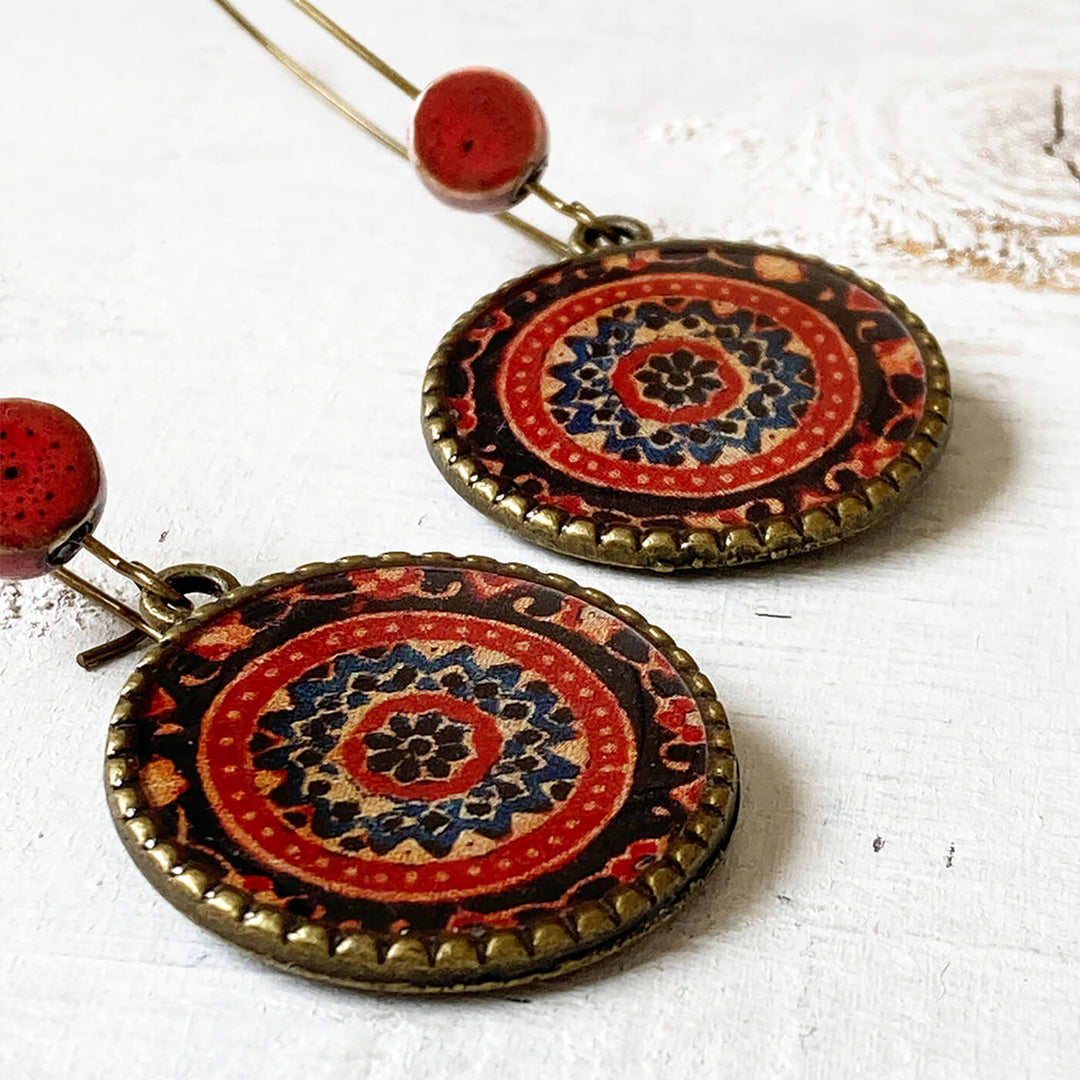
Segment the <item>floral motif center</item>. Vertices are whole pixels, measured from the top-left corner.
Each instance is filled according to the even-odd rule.
[[[419,780],[449,778],[456,764],[472,755],[472,741],[467,726],[453,721],[432,709],[412,718],[404,713],[395,713],[386,725],[364,735],[364,742],[369,749],[366,766],[373,771],[388,774],[404,785]]]
[[[702,405],[706,403],[710,391],[722,389],[725,385],[718,377],[718,365],[713,361],[694,357],[693,353],[684,348],[674,350],[670,355],[665,353],[652,356],[634,377],[642,386],[643,397],[661,401],[673,409],[690,404]]]

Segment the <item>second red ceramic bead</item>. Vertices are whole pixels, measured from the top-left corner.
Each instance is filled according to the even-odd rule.
[[[512,206],[526,194],[523,186],[540,175],[546,163],[548,146],[547,127],[538,103],[528,89],[506,73],[476,66],[450,72],[433,81],[419,97],[409,133],[409,157],[423,182],[440,200],[458,208],[495,214]]]

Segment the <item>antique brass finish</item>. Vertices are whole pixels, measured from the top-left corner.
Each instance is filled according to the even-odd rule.
[[[884,305],[909,332],[919,349],[926,368],[926,395],[923,413],[916,427],[878,477],[836,495],[827,503],[793,515],[776,515],[750,525],[719,528],[645,528],[607,523],[600,514],[579,517],[542,502],[512,481],[493,473],[468,453],[457,433],[457,412],[447,382],[447,366],[461,330],[482,312],[502,290],[511,288],[521,279],[513,279],[479,301],[450,328],[430,361],[423,388],[422,414],[425,437],[432,459],[453,488],[474,507],[532,543],[582,559],[618,566],[659,571],[711,569],[766,562],[829,545],[872,527],[904,504],[942,453],[948,438],[951,402],[949,372],[938,343],[923,323],[901,300],[848,268],[834,266],[817,257],[791,253],[786,249],[747,245],[763,255],[797,259],[823,267],[860,288]],[[587,246],[582,255],[547,267],[553,273],[596,258]],[[633,229],[632,221],[606,218],[615,228]],[[638,244],[619,249],[632,254]]]
[[[557,976],[593,962],[629,944],[673,915],[722,855],[735,822],[739,793],[738,769],[726,716],[711,684],[688,655],[631,608],[617,605],[605,594],[519,564],[503,565],[487,558],[393,553],[374,558],[352,557],[333,564],[314,564],[234,590],[195,612],[188,620],[171,628],[139,664],[125,688],[112,718],[105,769],[109,802],[118,832],[143,874],[174,906],[208,929],[276,965],[321,980],[366,989],[407,993],[481,991]],[[344,927],[267,906],[242,889],[218,881],[211,862],[185,850],[181,830],[157,813],[152,799],[139,780],[139,736],[136,715],[155,680],[156,670],[206,622],[275,587],[302,585],[306,580],[340,572],[418,564],[439,568],[461,568],[510,576],[567,593],[618,618],[650,641],[677,670],[701,713],[706,732],[705,785],[698,808],[671,838],[668,854],[641,869],[631,884],[617,886],[598,899],[576,902],[556,913],[511,929],[481,923],[451,931],[379,933],[354,925]]]

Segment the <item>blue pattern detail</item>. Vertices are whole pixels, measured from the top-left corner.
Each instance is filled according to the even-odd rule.
[[[375,655],[362,652],[337,656],[329,667],[288,687],[293,708],[264,716],[261,727],[286,741],[257,755],[258,768],[284,770],[288,778],[273,796],[280,804],[313,806],[312,829],[327,838],[363,837],[363,843],[382,855],[410,837],[434,855],[445,855],[462,833],[472,830],[495,839],[511,832],[513,814],[542,812],[566,798],[579,768],[556,753],[553,746],[577,738],[570,715],[547,684],[535,678],[522,686],[522,668],[513,662],[486,666],[477,660],[473,647],[464,645],[434,659],[403,642]],[[349,711],[367,705],[377,696],[420,691],[447,692],[457,699],[472,702],[488,714],[511,719],[518,730],[504,741],[499,757],[486,776],[466,794],[432,800],[388,796],[395,805],[391,811],[343,820],[326,792],[344,771],[327,759],[346,732]]]
[[[682,464],[687,457],[708,465],[730,447],[749,457],[760,452],[764,432],[794,428],[798,422],[794,407],[813,398],[815,388],[803,380],[812,370],[806,357],[789,350],[790,332],[743,309],[720,317],[707,302],[694,301],[674,309],[644,302],[623,317],[599,316],[596,335],[589,337],[569,336],[564,340],[575,356],[572,361],[554,366],[550,372],[564,384],[549,400],[555,417],[570,436],[603,432],[605,452],[631,460],[670,465]],[[693,354],[693,339],[721,345],[746,370],[750,391],[724,415],[697,422],[664,424],[640,417],[617,394],[610,379],[618,361],[640,344],[636,336],[643,327],[660,331],[673,322],[678,328],[678,337],[672,339],[672,353],[682,348]],[[697,368],[715,373],[715,364],[695,358]]]

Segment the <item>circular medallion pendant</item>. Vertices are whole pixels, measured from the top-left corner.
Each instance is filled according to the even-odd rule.
[[[754,245],[704,241],[664,241],[611,248],[533,271],[479,302],[448,334],[431,362],[425,389],[425,430],[431,454],[452,485],[479,509],[543,546],[599,562],[664,570],[738,565],[821,547],[870,526],[901,504],[936,460],[947,438],[950,398],[947,366],[935,341],[915,315],[876,285],[818,259]]]
[[[735,822],[738,770],[723,709],[690,658],[635,612],[561,578],[477,558],[390,555],[308,567],[233,592],[175,629],[143,660],[124,692],[110,730],[107,780],[117,829],[144,874],[176,907],[223,937],[291,969],[330,981],[397,991],[487,989],[575,969],[619,948],[670,914],[722,853]]]

